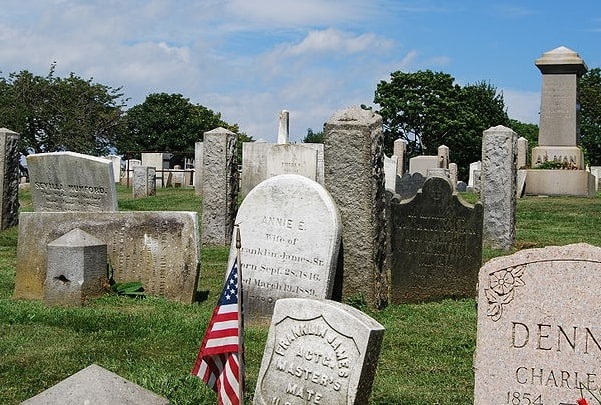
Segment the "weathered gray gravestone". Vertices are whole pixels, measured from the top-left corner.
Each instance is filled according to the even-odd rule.
[[[601,383],[599,366],[601,362],[601,311],[598,287],[601,283],[601,249],[587,244],[576,244],[565,246],[523,250],[509,256],[492,259],[481,268],[479,275],[477,342],[475,361],[475,387],[474,404],[575,404],[582,392],[591,404],[597,403],[588,392],[593,391],[598,397]]]
[[[245,319],[250,322],[268,321],[272,314],[274,304],[278,299],[287,297],[330,298],[334,282],[341,231],[341,226],[338,211],[328,192],[318,183],[303,176],[288,174],[269,178],[252,189],[241,205],[236,220],[239,227],[242,245],[241,256],[245,312]],[[232,245],[229,261],[231,267],[235,258],[235,250]]]
[[[76,228],[48,244],[47,259],[47,272],[44,287],[44,302],[51,305],[84,305],[88,299],[102,295],[108,286],[107,267],[107,245],[96,237]]]
[[[19,204],[18,197],[19,175],[19,161],[18,142],[20,137],[18,133],[5,128],[0,128],[0,196],[1,200],[0,213],[0,231],[17,225]]]
[[[289,298],[277,300],[271,323],[254,396],[254,405],[285,405],[318,404],[339,405],[368,404],[385,328],[374,320],[357,309],[334,301]]]
[[[407,199],[412,198],[416,195],[418,191],[423,185],[426,179],[422,174],[418,172],[411,174],[409,172],[405,172],[397,181],[396,186],[396,192],[400,197],[402,199]]]
[[[132,191],[134,199],[139,198],[143,198],[156,195],[156,172],[154,167],[144,166],[134,166],[133,173],[133,182]]]
[[[484,244],[489,247],[508,250],[512,247],[515,239],[517,171],[516,165],[517,155],[517,134],[509,128],[502,126],[496,126],[483,132],[482,149],[481,192],[481,199],[484,210],[483,235]]]
[[[204,163],[203,165],[204,151],[203,142],[196,142],[195,145],[194,175],[194,180],[195,194],[201,196],[202,196],[203,173]]]
[[[221,127],[204,133],[203,149],[204,153],[203,159],[202,226],[201,241],[204,246],[225,246],[230,243],[237,207],[237,201],[239,185],[236,151],[237,135]]]
[[[109,261],[114,271],[115,282],[140,281],[147,294],[161,296],[171,300],[187,303],[192,303],[195,297],[199,273],[199,245],[197,212],[158,212],[124,211],[120,212],[22,212],[19,217],[19,225],[14,298],[42,300],[44,295],[43,287],[47,270],[47,244],[77,227],[107,243]]]
[[[391,213],[391,249],[392,253],[391,268],[391,299],[393,303],[411,303],[436,300],[446,298],[474,297],[476,293],[477,274],[482,262],[482,223],[483,213],[481,204],[472,205],[465,202],[454,192],[448,179],[440,177],[433,177],[426,180],[422,188],[412,200],[404,201],[392,198],[390,209]]]
[[[105,159],[72,152],[53,152],[28,155],[27,161],[31,185],[31,192],[34,211],[56,212],[73,211],[117,211],[118,209],[112,162]]]
[[[373,112],[356,107],[336,112],[325,125],[324,131],[325,163],[325,184],[340,211],[342,222],[343,270],[342,297],[347,298],[362,299],[372,306],[380,307],[386,304],[388,287],[385,271],[386,244],[384,194],[382,118]]]
[[[67,378],[59,383],[22,403],[24,405],[46,405],[50,404],[73,405],[91,404],[98,405],[169,405],[168,400],[97,365],[93,364]]]

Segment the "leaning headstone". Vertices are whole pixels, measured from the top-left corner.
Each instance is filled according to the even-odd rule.
[[[53,152],[28,155],[27,160],[31,185],[31,192],[34,211],[38,212],[91,211],[118,211],[116,191],[112,162],[105,159],[72,152]]]
[[[47,271],[47,244],[74,229],[78,228],[107,243],[108,259],[114,272],[113,277],[116,282],[138,281],[142,283],[147,294],[161,296],[174,301],[191,303],[195,298],[199,272],[199,243],[197,213],[176,211],[155,212],[151,211],[125,211],[121,212],[39,212],[22,212],[19,217],[19,223],[14,298],[42,300],[44,295],[43,287]]]
[[[454,191],[448,179],[441,177],[432,177],[427,179],[422,188],[413,199],[402,201],[393,198],[391,202],[391,249],[392,253],[391,268],[391,299],[393,303],[415,303],[450,298],[474,297],[476,292],[477,274],[482,262],[482,205],[478,203],[474,205],[468,204]]]
[[[17,225],[19,204],[18,198],[19,176],[19,155],[18,144],[20,137],[18,133],[5,128],[0,128],[0,197],[1,201],[0,212],[0,231]]]
[[[370,396],[384,333],[384,327],[362,312],[350,306],[333,301],[289,298],[279,300],[276,304],[271,323],[255,391],[254,405],[317,404],[340,405],[368,404]]]
[[[421,173],[417,172],[413,174],[406,172],[401,178],[397,180],[396,189],[396,193],[403,199],[407,199],[412,198],[416,195],[418,191],[423,185],[426,179]]]
[[[481,197],[484,210],[483,237],[485,246],[507,250],[512,247],[515,239],[516,207],[516,185],[517,171],[516,167],[517,151],[517,134],[509,128],[502,126],[496,126],[483,132],[482,151]]]
[[[583,395],[592,404],[597,403],[591,396],[591,390],[598,396],[600,387],[599,368],[601,361],[601,310],[597,285],[601,285],[601,249],[587,244],[560,246],[523,250],[509,256],[492,259],[483,266],[479,274],[477,337],[475,360],[475,387],[474,404],[574,404]]]
[[[168,400],[97,365],[93,364],[74,374],[50,388],[23,402],[22,405],[45,405],[50,404],[73,405],[91,404],[102,405],[169,405]]]
[[[261,183],[251,191],[241,204],[235,221],[239,226],[242,246],[241,255],[245,312],[245,318],[251,322],[260,321],[268,321],[272,314],[274,304],[278,299],[288,297],[303,297],[323,299],[331,297],[337,261],[341,230],[339,214],[333,200],[323,186],[303,176],[288,174],[270,178]],[[232,266],[235,258],[235,249],[231,249],[229,262]]]
[[[324,132],[325,158],[325,184],[340,211],[343,227],[342,243],[343,249],[343,274],[342,297],[361,299],[373,306],[380,307],[387,301],[388,282],[385,273],[386,240],[384,191],[382,118],[371,111],[354,107],[336,112],[325,125]]]
[[[147,197],[156,195],[156,173],[154,167],[144,166],[134,166],[133,173],[133,183],[132,190],[134,199]]]
[[[44,302],[50,305],[84,305],[89,298],[98,297],[104,293],[108,284],[107,269],[107,244],[95,237],[77,228],[51,242],[47,246],[47,271],[44,286]]]
[[[239,186],[238,171],[236,153],[237,135],[229,130],[220,127],[204,133],[203,150],[204,148],[203,168],[202,231],[201,237],[203,246],[225,246],[229,244],[232,233],[237,207],[237,201]]]

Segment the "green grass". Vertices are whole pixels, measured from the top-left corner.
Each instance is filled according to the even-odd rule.
[[[202,249],[202,277],[199,284],[201,301],[191,305],[178,304],[154,297],[134,299],[111,295],[93,300],[83,308],[46,307],[42,302],[11,299],[15,276],[17,228],[0,232],[0,391],[0,404],[16,404],[40,392],[94,362],[167,398],[174,404],[215,404],[215,396],[199,379],[189,375],[223,280],[228,252],[226,248]],[[384,339],[371,399],[371,404],[471,404],[473,388],[472,360],[475,346],[477,312],[473,299],[413,305],[392,305],[381,311],[363,309],[386,327]],[[583,242],[601,246],[601,199],[527,197],[518,201],[516,247],[537,247]],[[191,189],[158,189],[155,197],[133,200],[130,189],[119,186],[118,190],[120,210],[173,210],[200,211],[201,202]],[[247,403],[251,403],[267,333],[267,327],[248,327],[246,331]],[[26,190],[20,196],[23,210],[31,211],[31,198]],[[508,252],[486,250],[484,257],[488,258]],[[466,196],[473,203],[475,196]]]

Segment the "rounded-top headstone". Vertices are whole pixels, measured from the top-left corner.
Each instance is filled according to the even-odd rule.
[[[317,298],[329,298],[332,291],[341,232],[340,218],[337,207],[324,187],[312,180],[300,175],[286,174],[267,179],[252,189],[239,208],[236,220],[240,230],[242,274],[246,320],[270,319],[276,299],[290,297]],[[230,267],[234,261],[236,250],[233,245],[230,254]]]

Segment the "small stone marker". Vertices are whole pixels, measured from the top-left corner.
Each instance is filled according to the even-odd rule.
[[[370,396],[384,332],[384,327],[370,317],[355,308],[334,301],[291,298],[277,300],[271,323],[254,396],[254,405],[288,405],[315,404],[340,405],[367,404]]]
[[[448,179],[441,177],[433,177],[426,180],[422,189],[413,199],[404,201],[392,200],[390,209],[391,213],[391,249],[392,253],[391,268],[391,302],[396,303],[411,303],[448,298],[475,297],[477,278],[482,258],[482,230],[483,212],[481,204],[472,205],[465,202],[456,192],[452,192],[452,187]]]
[[[105,159],[72,152],[53,152],[28,155],[27,160],[30,178],[32,199],[34,211],[56,212],[73,211],[118,211],[115,182],[112,162]]]
[[[574,405],[581,396],[579,388],[583,385],[583,391],[590,404],[595,404],[587,390],[595,391],[598,397],[601,386],[601,336],[599,296],[601,281],[601,249],[587,244],[574,244],[565,246],[523,250],[511,255],[490,260],[480,269],[479,278],[477,341],[475,360],[475,389],[474,404],[559,404]]]
[[[107,245],[96,237],[76,228],[48,244],[47,257],[47,272],[44,287],[44,301],[50,305],[83,305],[89,297],[96,297],[102,295],[108,282],[107,271]]]
[[[275,301],[280,298],[290,297],[329,298],[332,292],[341,232],[340,218],[336,206],[325,188],[314,181],[299,175],[290,174],[276,176],[263,181],[251,191],[240,206],[236,220],[239,225],[242,245],[241,256],[245,312],[246,319],[250,321],[267,320],[271,317]],[[231,267],[235,257],[235,249],[231,248],[229,262]]]
[[[67,378],[54,386],[23,402],[22,405],[45,405],[49,404],[76,405],[169,405],[168,400],[97,365],[93,364]]]

